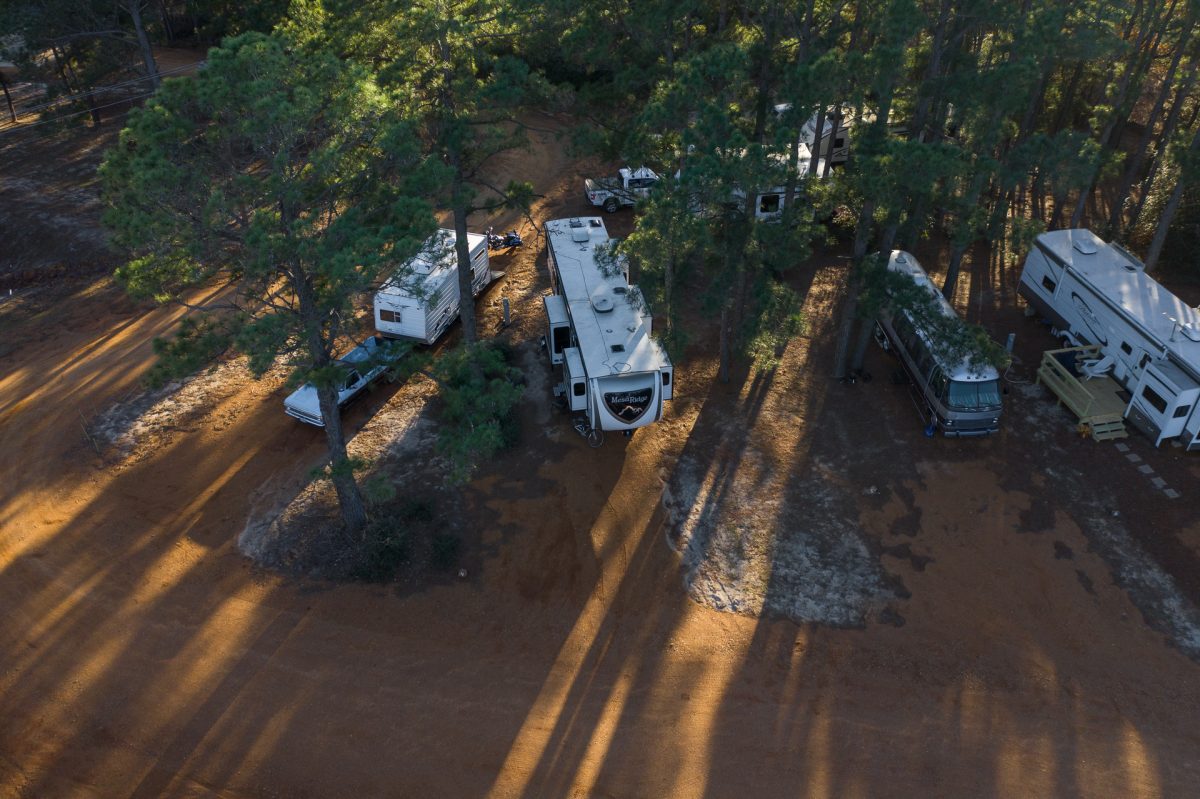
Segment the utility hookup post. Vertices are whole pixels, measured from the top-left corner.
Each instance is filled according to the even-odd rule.
[[[1005,348],[1007,352],[1011,355],[1015,344],[1016,333],[1009,333],[1006,341]]]
[[[510,322],[510,304],[508,298],[504,297],[502,301],[503,327],[507,327]]]

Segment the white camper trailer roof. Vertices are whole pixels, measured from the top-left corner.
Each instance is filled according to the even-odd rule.
[[[447,276],[456,272],[457,258],[454,246],[457,237],[455,231],[448,229],[439,229],[425,244],[422,250],[399,269],[380,287],[380,292],[426,298],[445,281]],[[486,237],[482,234],[468,233],[467,238],[469,250],[473,260],[477,247],[486,246]]]
[[[1143,330],[1150,338],[1160,341],[1195,371],[1200,371],[1200,314],[1144,272],[1142,263],[1122,248],[1109,244],[1087,229],[1050,231],[1037,237],[1037,246],[1052,260],[1062,265],[1069,266],[1096,290],[1097,294]]]
[[[591,378],[630,372],[656,371],[669,365],[669,359],[662,347],[650,336],[651,317],[638,290],[628,285],[622,273],[606,274],[595,260],[595,248],[610,241],[607,231],[599,216],[549,221],[545,226],[549,244],[556,265],[564,299],[568,307],[587,375]]]
[[[908,276],[919,286],[926,288],[934,298],[938,308],[944,316],[957,319],[959,316],[912,254],[901,250],[893,250],[888,263],[888,269]],[[962,363],[954,365],[945,364],[939,357],[942,368],[946,370],[947,376],[953,380],[966,382],[996,380],[1000,374],[992,365],[974,365],[965,359]],[[918,325],[914,325],[929,344],[928,337],[924,331],[920,331]]]

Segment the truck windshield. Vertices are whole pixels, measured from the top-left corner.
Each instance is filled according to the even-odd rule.
[[[947,406],[954,409],[963,410],[980,410],[1000,407],[1001,403],[999,380],[973,381],[969,382],[953,380],[949,382],[947,397]]]

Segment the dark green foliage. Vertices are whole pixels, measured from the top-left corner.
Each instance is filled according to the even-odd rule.
[[[402,515],[391,515],[385,511],[369,521],[363,531],[362,546],[359,565],[354,572],[355,578],[368,582],[387,582],[394,578],[398,569],[410,559],[412,547],[408,527],[410,522]]]
[[[431,565],[438,571],[451,571],[457,564],[461,548],[461,540],[452,534],[444,532],[439,532],[434,534],[431,544]]]
[[[942,312],[940,295],[913,281],[908,275],[887,269],[887,262],[877,253],[863,260],[859,268],[862,272],[864,289],[859,302],[858,310],[867,324],[882,314],[907,313],[917,326],[929,335],[934,353],[946,363],[954,364],[965,362],[974,367],[991,366],[1002,369],[1010,363],[1010,356],[990,335],[983,327],[968,323],[956,314],[950,317]]]
[[[132,295],[184,301],[192,289],[219,278],[225,281],[220,300],[194,309],[196,318],[168,343],[159,344],[163,374],[179,374],[230,344],[248,356],[250,368],[261,375],[282,356],[318,388],[330,452],[330,470],[348,530],[360,529],[366,517],[342,436],[334,386],[341,373],[331,362],[359,297],[418,250],[435,225],[423,192],[437,183],[440,165],[424,157],[412,127],[367,71],[301,38],[247,33],[210,52],[207,67],[192,78],[167,80],[153,100],[132,113],[117,145],[107,153],[100,171],[107,222],[115,242],[132,256],[116,276]]]
[[[450,463],[452,479],[465,481],[477,465],[516,441],[519,431],[519,421],[516,417],[515,408],[522,395],[524,379],[519,370],[509,365],[504,349],[485,343],[472,345],[463,345],[439,358],[432,366],[429,374],[438,383],[442,404],[439,449]]]

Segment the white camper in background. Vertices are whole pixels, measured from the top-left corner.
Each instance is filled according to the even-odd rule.
[[[454,230],[440,229],[426,244],[424,249],[394,274],[374,295],[375,330],[386,337],[412,339],[433,344],[460,313],[460,298],[455,247],[456,236]],[[467,233],[473,274],[472,283],[473,293],[476,297],[491,281],[490,266],[486,235]]]
[[[600,217],[547,221],[548,261],[553,293],[543,298],[547,321],[546,347],[551,364],[562,368],[562,379],[555,392],[564,396],[569,409],[579,415],[582,431],[594,447],[603,442],[603,431],[622,431],[631,436],[633,430],[659,420],[673,392],[673,368],[665,351],[651,336],[651,316],[638,289],[628,283],[627,265],[596,258],[598,248],[611,242]]]
[[[1018,292],[1071,343],[1099,345],[1103,357],[1084,366],[1084,376],[1108,373],[1132,395],[1124,416],[1158,445],[1164,440],[1179,437],[1188,450],[1200,448],[1200,315],[1145,273],[1142,262],[1120,246],[1107,243],[1088,230],[1061,230],[1040,234],[1024,265]]]
[[[782,219],[787,197],[787,186],[780,185],[759,190],[756,194],[752,209],[753,214],[758,220],[768,222],[777,222]],[[746,191],[738,186],[730,191],[729,199],[716,208],[704,205],[696,198],[692,198],[691,206],[698,215],[716,215],[723,208],[740,212],[746,200]],[[804,180],[808,175],[812,164],[811,153],[807,145],[801,144],[796,169],[798,180]],[[786,170],[788,162],[788,155],[773,153],[768,156],[780,171]],[[824,175],[826,168],[824,159],[819,159],[813,177],[819,179]],[[683,174],[682,169],[675,173],[676,184],[681,181]],[[739,151],[735,154],[739,158],[744,157],[744,152]],[[723,157],[730,157],[727,152]]]
[[[817,120],[819,115],[815,112],[801,127],[798,140],[809,148],[810,152],[815,147],[820,158],[835,166],[845,164],[849,158],[850,140],[850,129],[847,118],[839,113],[835,107],[828,110],[821,126],[821,136],[817,136]],[[792,109],[792,103],[783,103],[773,106],[777,116],[781,116]],[[817,174],[823,174],[823,170]]]

